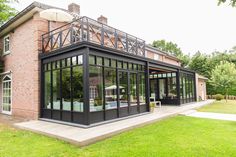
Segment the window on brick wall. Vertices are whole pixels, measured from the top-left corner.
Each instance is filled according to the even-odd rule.
[[[3,50],[3,54],[6,55],[4,54],[9,54],[10,52],[10,36],[8,35],[4,37]]]
[[[11,88],[12,90],[11,85],[12,87],[11,82],[11,77],[9,75],[5,75],[7,76],[3,77],[2,84],[2,112],[7,114],[11,114],[11,94],[12,96],[11,92],[12,94]]]

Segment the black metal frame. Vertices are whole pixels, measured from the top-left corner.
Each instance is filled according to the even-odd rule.
[[[121,31],[117,29],[104,24],[90,18],[84,16],[70,23],[53,30],[42,35],[42,52],[47,53],[57,49],[60,49],[72,45],[76,44],[79,42],[85,41],[94,43],[100,45],[104,47],[109,47],[113,49],[120,50],[127,53],[145,57],[145,41],[129,34]]]
[[[138,113],[145,112],[149,111],[149,107],[150,99],[149,101],[150,93],[149,89],[150,87],[150,80],[149,75],[150,69],[148,68],[153,67],[162,68],[166,70],[170,70],[176,72],[177,100],[175,105],[179,105],[182,104],[180,98],[180,86],[179,88],[180,82],[180,73],[184,73],[195,76],[194,72],[187,69],[184,69],[180,67],[150,59],[132,54],[124,53],[120,53],[123,51],[116,50],[111,48],[100,46],[99,45],[84,41],[73,45],[56,50],[50,53],[44,53],[40,54],[41,64],[41,117],[50,118],[44,116],[45,109],[43,109],[44,99],[44,79],[43,64],[65,58],[83,54],[83,77],[84,83],[83,81],[84,88],[83,86],[84,96],[84,110],[81,121],[75,121],[75,119],[80,117],[74,117],[70,114],[73,123],[77,123],[87,125],[97,122],[121,117],[121,111],[119,99],[118,99],[120,94],[117,88],[117,112],[112,114],[116,114],[116,116],[112,115],[114,118],[108,118],[105,113],[100,113],[104,115],[103,119],[98,121],[94,121],[98,115],[93,115],[89,110],[89,55],[94,55],[107,58],[111,58],[125,62],[130,62],[143,65],[145,66],[145,82],[146,88],[145,86],[146,96],[146,105],[138,106]],[[116,81],[119,86],[118,74],[120,70],[116,70],[116,76],[117,74]],[[195,85],[195,101],[196,99],[196,83]],[[137,82],[139,82],[139,75],[137,75]],[[137,98],[138,102],[139,105],[139,98]],[[139,89],[137,86],[137,91]],[[138,92],[139,95],[139,90]]]
[[[164,73],[164,72],[158,74],[163,74],[168,75],[166,74],[171,74],[171,76],[169,77],[165,76],[167,77],[162,77],[150,78],[150,81],[154,81],[155,82],[154,86],[155,90],[156,100],[160,100],[162,104],[171,105],[178,105],[182,104],[180,102],[180,95],[179,90],[180,92],[179,83],[179,70],[176,72],[168,72]],[[175,77],[176,81],[176,98],[170,99],[169,96],[169,90],[168,86],[169,86],[168,78],[172,78]],[[165,80],[165,88],[166,98],[161,99],[160,96],[159,89],[160,89],[159,85],[159,81],[161,80]],[[173,76],[173,73],[175,73],[175,76]],[[151,88],[150,89],[151,91]]]

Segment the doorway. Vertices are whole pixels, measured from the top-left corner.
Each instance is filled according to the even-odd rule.
[[[11,93],[12,95],[11,85],[12,87],[11,81],[11,77],[8,75],[7,75],[3,77],[2,84],[2,113],[7,114],[11,114],[12,109],[11,104],[11,100],[12,102],[11,97],[12,99]]]
[[[139,112],[138,105],[138,74],[134,72],[123,71],[122,69],[122,71],[118,71],[119,81],[118,79],[119,95],[119,100],[120,108],[119,113],[120,117],[128,116],[129,115],[136,114]]]

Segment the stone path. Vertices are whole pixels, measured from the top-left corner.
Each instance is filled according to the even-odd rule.
[[[181,113],[183,115],[189,116],[192,117],[205,118],[212,119],[223,120],[232,121],[236,121],[236,114],[224,114],[220,113],[204,112],[198,112],[195,110],[189,110],[189,111]]]
[[[33,121],[18,123],[14,124],[19,128],[29,130],[34,132],[53,137],[64,140],[71,143],[81,146],[84,146],[95,142],[115,135],[128,130],[146,125],[146,124],[150,124],[167,117],[173,116],[188,110],[195,109],[211,103],[215,100],[208,100],[206,101],[193,103],[179,106],[164,106],[155,109],[154,113],[147,114],[126,119],[93,127],[87,128],[81,128],[73,126],[66,125],[43,121]]]

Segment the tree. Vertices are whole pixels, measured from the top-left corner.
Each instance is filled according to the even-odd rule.
[[[211,84],[216,88],[223,91],[226,97],[226,102],[227,100],[227,96],[230,89],[232,89],[232,87],[236,85],[236,71],[235,64],[232,63],[227,61],[221,61],[220,64],[215,67],[212,71],[212,75],[210,81]]]
[[[0,27],[3,23],[4,25],[4,22],[8,21],[11,17],[15,16],[17,12],[16,9],[15,9],[11,7],[10,8],[10,3],[15,2],[17,2],[17,0],[0,0]]]
[[[157,41],[153,41],[152,46],[157,48],[162,51],[166,52],[177,57],[180,61],[181,62],[181,66],[183,67],[187,66],[190,60],[190,57],[188,55],[184,55],[182,51],[178,46],[178,45],[172,42],[168,42],[164,40],[155,40]]]
[[[236,5],[236,0],[218,0],[218,5],[220,5],[221,4],[229,1],[229,4],[233,7],[235,7]]]
[[[179,48],[177,44],[171,42],[167,42],[164,40],[155,40],[157,41],[153,41],[152,46],[153,46],[161,50],[162,51],[166,52],[173,55],[178,56],[182,54],[182,52],[180,48]]]
[[[190,64],[189,62],[189,67],[190,69],[195,71],[200,74],[208,78],[210,78],[211,74],[212,65],[211,67],[210,62],[210,57],[208,55],[202,54],[202,53],[198,51],[199,52],[195,53],[191,59]]]

